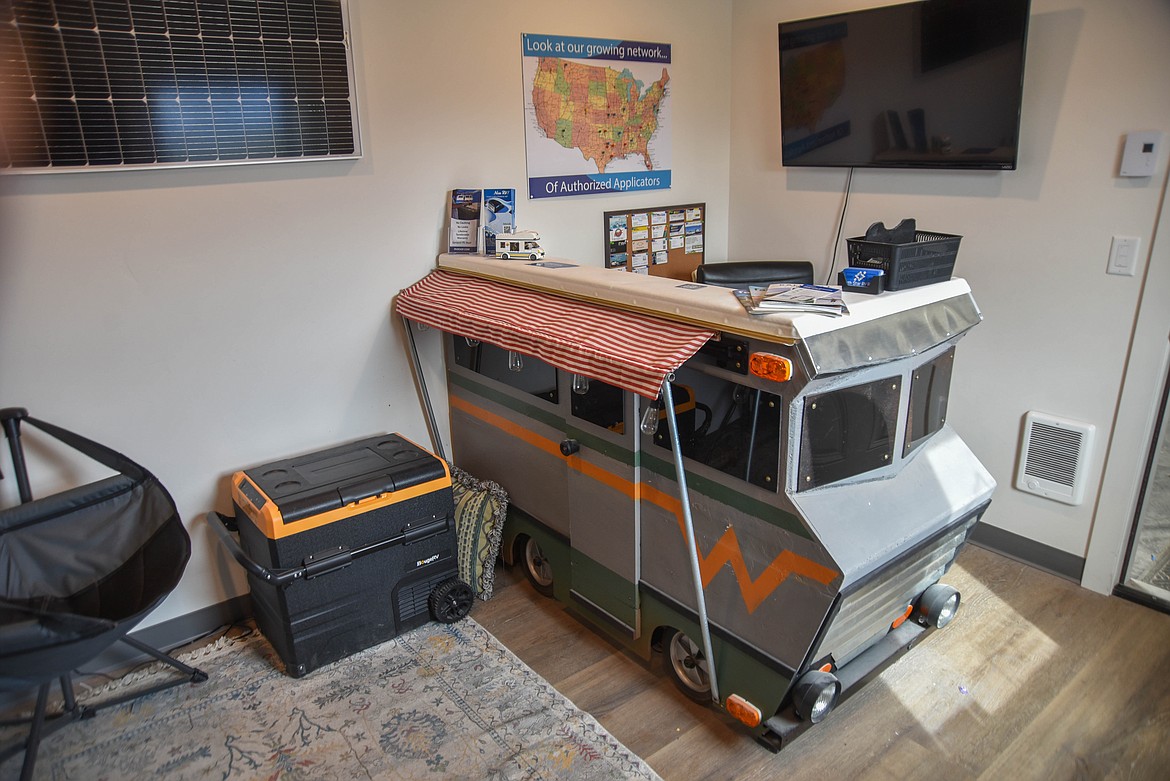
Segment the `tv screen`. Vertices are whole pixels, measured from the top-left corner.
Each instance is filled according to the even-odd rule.
[[[866,167],[1015,170],[1016,166],[1029,0],[928,0],[779,24],[782,158],[784,166]]]

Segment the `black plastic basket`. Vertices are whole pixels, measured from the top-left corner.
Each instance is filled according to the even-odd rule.
[[[863,237],[847,239],[849,265],[859,267],[882,268],[885,272],[885,290],[906,289],[948,280],[953,271],[961,236],[921,231],[917,231],[913,242],[898,244],[867,240]]]

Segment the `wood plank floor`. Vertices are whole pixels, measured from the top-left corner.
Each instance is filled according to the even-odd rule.
[[[613,644],[530,587],[517,569],[497,569],[495,597],[475,606],[471,616],[580,707],[592,713],[615,737],[646,760],[665,779],[882,779],[982,779],[1170,779],[1170,616],[1119,599],[1094,594],[1066,581],[979,548],[968,545],[945,580],[961,590],[964,602],[955,623],[932,635],[839,708],[826,721],[797,738],[778,755],[767,752],[722,712],[693,703],[675,689],[658,659],[648,664]]]

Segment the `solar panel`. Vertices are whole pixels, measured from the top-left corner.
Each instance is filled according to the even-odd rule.
[[[344,0],[0,0],[0,168],[15,171],[61,171],[350,158],[360,156]]]

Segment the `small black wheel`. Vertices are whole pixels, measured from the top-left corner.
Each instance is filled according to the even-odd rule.
[[[533,261],[537,260],[537,255],[533,253],[534,254],[530,254],[530,260],[534,260]]]
[[[551,564],[535,539],[528,537],[524,541],[523,556],[525,571],[529,581],[538,592],[545,596],[553,597],[553,588],[554,578]]]
[[[711,701],[711,689],[707,661],[700,646],[696,645],[684,632],[668,627],[665,632],[666,642],[665,652],[668,669],[674,682],[683,693],[696,702],[706,703]]]
[[[469,586],[456,578],[451,578],[437,585],[429,596],[428,605],[433,619],[442,623],[453,623],[468,615],[474,600],[474,594]]]

